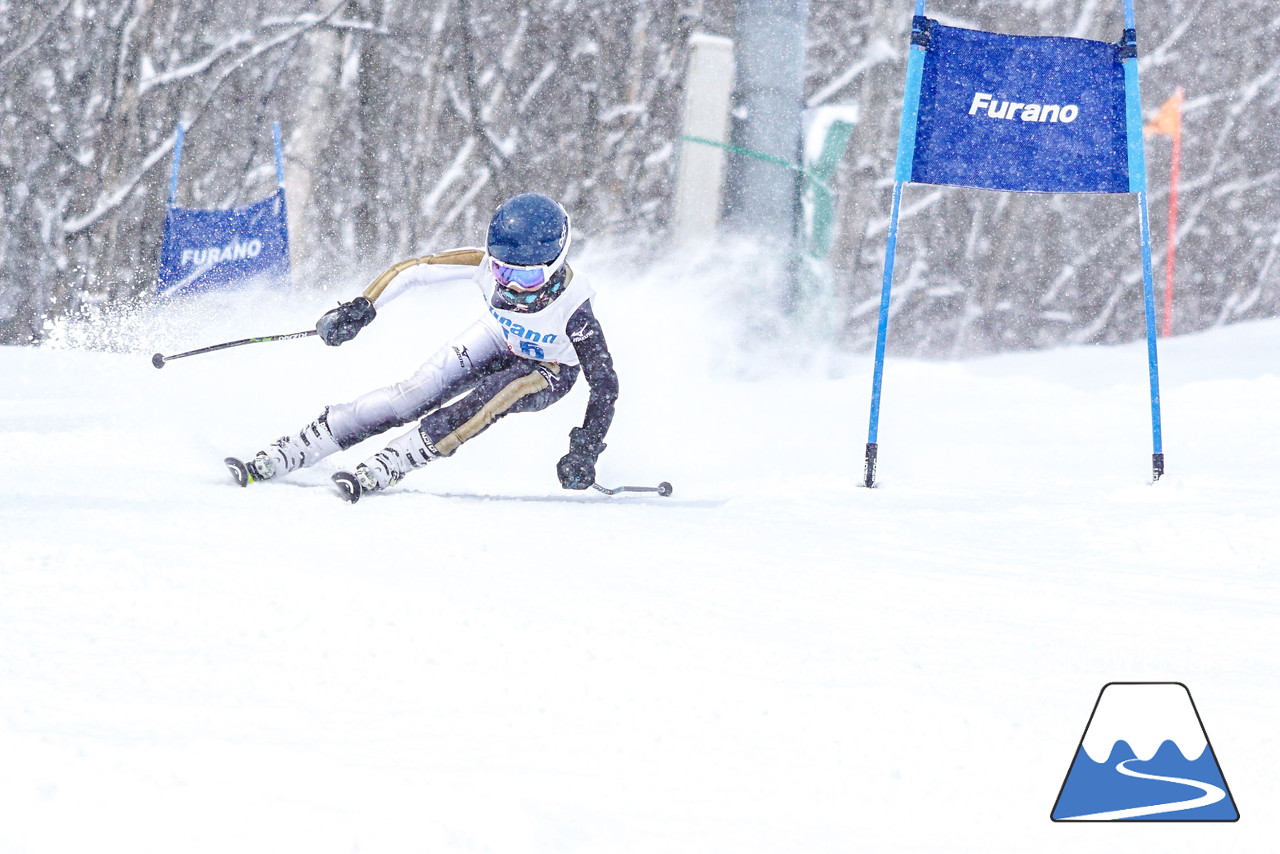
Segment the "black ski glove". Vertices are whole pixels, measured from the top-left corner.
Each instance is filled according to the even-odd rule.
[[[336,346],[353,339],[360,330],[375,318],[376,310],[371,302],[364,296],[360,296],[348,302],[342,303],[336,308],[325,313],[316,323],[316,330],[325,345]]]
[[[603,442],[593,442],[585,430],[579,426],[570,431],[570,452],[560,459],[557,465],[557,474],[563,488],[581,490],[589,488],[595,481],[595,462],[606,446]]]

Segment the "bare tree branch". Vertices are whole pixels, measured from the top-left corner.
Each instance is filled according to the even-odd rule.
[[[165,155],[172,152],[176,139],[176,133],[151,151],[137,170],[125,182],[97,201],[87,214],[65,221],[64,234],[74,235],[94,225],[104,216],[114,210],[131,196],[146,176]],[[255,45],[221,71],[206,93],[203,101],[194,111],[194,115],[183,122],[189,130],[201,122],[222,85],[238,70],[254,59],[280,46],[288,43],[324,22],[327,16],[335,14],[348,0],[338,0],[325,16],[299,24],[295,28]]]
[[[43,26],[22,45],[0,60],[0,71],[39,44],[52,27],[61,17],[74,0],[63,0],[62,4],[57,11],[45,17]]]

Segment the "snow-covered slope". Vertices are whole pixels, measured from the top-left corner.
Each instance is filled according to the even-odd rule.
[[[871,359],[801,354],[751,372],[733,329],[668,285],[605,282],[597,303],[622,375],[623,397],[598,474],[606,484],[673,482],[672,498],[563,493],[553,471],[586,398],[583,388],[547,413],[514,417],[391,492],[349,507],[330,492],[327,475],[375,448],[366,445],[287,482],[235,489],[220,464],[312,419],[324,405],[401,377],[478,310],[465,289],[413,296],[342,349],[309,340],[251,346],[151,367],[149,354],[308,327],[324,305],[257,295],[116,320],[109,338],[129,352],[0,348],[0,439],[8,479],[0,501],[0,852],[714,852],[1271,851],[1280,833],[1276,727],[1280,549],[1280,322],[1246,324],[1162,344],[1167,478],[1152,486],[1145,347],[1079,348],[944,364],[889,359],[882,416],[879,490],[860,489]],[[1048,817],[1101,685],[1122,679],[1187,683],[1244,818],[1234,825],[1065,828]]]

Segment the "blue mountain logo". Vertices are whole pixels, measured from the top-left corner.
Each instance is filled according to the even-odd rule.
[[[1110,683],[1102,689],[1050,817],[1055,821],[1237,821],[1239,814],[1188,689],[1180,683]]]

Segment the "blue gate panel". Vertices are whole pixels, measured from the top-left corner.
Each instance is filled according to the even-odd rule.
[[[190,293],[249,279],[287,279],[290,273],[287,215],[284,190],[282,186],[271,196],[246,206],[224,210],[211,210],[171,207],[167,208],[158,277],[157,292],[163,296]]]
[[[1006,35],[949,27],[928,21],[911,182],[1015,191],[1091,193],[1129,193],[1125,77],[1117,44],[1076,38]]]

